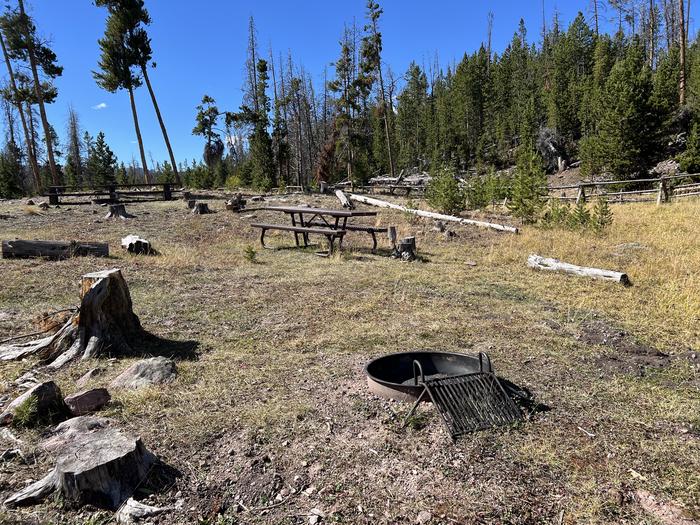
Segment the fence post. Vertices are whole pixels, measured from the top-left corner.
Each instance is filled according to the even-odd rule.
[[[164,201],[168,201],[172,200],[172,191],[171,186],[168,182],[163,185],[163,195]]]
[[[583,184],[579,184],[578,193],[576,198],[576,202],[577,206],[581,201],[586,204],[586,200],[585,187]]]

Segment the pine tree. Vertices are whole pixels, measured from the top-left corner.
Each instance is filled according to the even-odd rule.
[[[88,172],[92,175],[92,179],[96,185],[103,185],[114,184],[116,181],[115,174],[116,176],[117,161],[116,157],[106,143],[104,132],[99,132],[94,144],[89,152],[86,167]]]
[[[196,124],[192,131],[193,135],[198,135],[204,137],[206,141],[204,148],[203,155],[204,161],[209,169],[213,170],[222,159],[224,151],[224,145],[217,128],[219,116],[221,115],[214,99],[208,95],[204,95],[202,99],[201,104],[197,106]]]
[[[591,225],[591,214],[583,200],[579,200],[568,217],[568,227],[573,230],[586,229]]]
[[[0,155],[0,197],[5,198],[15,198],[21,196],[23,192],[20,176],[23,170],[21,159],[21,151],[13,141],[9,141]]]
[[[508,202],[508,208],[514,216],[521,219],[523,223],[533,223],[537,221],[540,212],[545,204],[544,195],[547,182],[541,159],[531,148],[523,147],[518,156],[518,162],[514,174],[510,198]]]
[[[134,69],[138,63],[139,57],[139,51],[135,49],[131,40],[133,33],[142,20],[138,17],[132,16],[121,7],[122,1],[118,0],[95,0],[95,5],[99,7],[107,7],[108,15],[104,35],[98,42],[101,53],[98,65],[100,71],[94,71],[93,76],[100,87],[111,93],[124,89],[128,91],[137,141],[139,149],[144,176],[147,182],[151,182],[146,159],[134,94],[134,90],[141,86],[142,81],[139,75]]]
[[[603,197],[596,198],[596,200],[591,218],[591,225],[594,230],[599,233],[613,223],[613,214],[608,204],[607,199]]]
[[[449,168],[442,168],[435,173],[429,183],[425,195],[427,200],[430,205],[441,212],[451,214],[465,210],[465,195],[455,177],[454,170]]]

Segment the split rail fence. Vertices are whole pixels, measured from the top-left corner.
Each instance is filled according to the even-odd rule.
[[[654,202],[658,204],[670,202],[676,199],[700,195],[700,181],[700,174],[681,174],[667,177],[640,179],[624,181],[583,181],[577,184],[570,185],[552,186],[547,188],[549,199],[555,199],[585,203],[588,199],[596,197],[604,197],[611,203]],[[626,190],[623,189],[630,187],[636,188],[642,186],[651,186],[647,188]],[[692,180],[694,182],[677,182],[684,181]],[[575,189],[575,196],[571,193]],[[556,192],[562,193],[556,196]]]

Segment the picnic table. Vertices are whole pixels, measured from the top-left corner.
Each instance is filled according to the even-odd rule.
[[[267,230],[293,231],[297,247],[303,243],[304,248],[309,245],[309,235],[323,235],[329,240],[329,249],[328,254],[332,253],[335,240],[338,239],[341,248],[343,238],[348,231],[363,231],[371,234],[374,242],[373,249],[376,249],[376,233],[388,230],[384,228],[379,228],[367,226],[348,224],[348,219],[355,217],[370,217],[378,215],[376,211],[349,210],[345,209],[340,210],[297,206],[273,206],[263,208],[264,210],[284,213],[290,217],[292,225],[278,224],[254,223],[250,226],[262,229],[260,242],[265,247],[264,237]]]

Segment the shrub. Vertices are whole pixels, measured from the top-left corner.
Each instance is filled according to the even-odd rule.
[[[257,251],[250,245],[249,245],[245,247],[244,252],[244,256],[247,261],[251,263],[255,263],[256,261]]]
[[[613,215],[607,201],[604,197],[599,197],[595,203],[591,219],[591,227],[597,232],[601,232],[609,226],[613,221]]]

